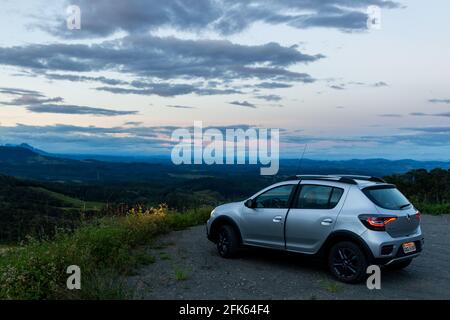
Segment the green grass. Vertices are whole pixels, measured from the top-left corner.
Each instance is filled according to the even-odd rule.
[[[69,208],[77,208],[85,210],[90,210],[97,211],[101,209],[104,205],[103,203],[99,202],[95,202],[83,201],[79,199],[70,197],[60,193],[55,192],[39,187],[31,187],[32,190],[46,194],[46,195],[59,200],[65,203],[66,203]]]
[[[189,277],[189,272],[186,271],[178,268],[176,269],[175,270],[175,279],[179,281],[184,281],[188,279]]]
[[[154,262],[154,257],[146,257],[146,253],[142,250],[142,246],[149,244],[158,235],[174,230],[178,230],[205,222],[209,215],[210,210],[206,208],[184,213],[170,212],[165,206],[156,209],[144,210],[132,210],[126,217],[111,217],[99,219],[95,223],[85,224],[72,233],[58,234],[52,241],[30,241],[26,244],[4,252],[0,257],[0,299],[113,299],[126,298],[129,293],[124,285],[118,280],[131,273],[142,264]],[[66,285],[67,277],[66,270],[69,265],[78,265],[81,270],[81,290],[67,290]]]
[[[432,215],[450,214],[450,203],[437,204],[421,203],[415,203],[415,205],[422,213]]]
[[[335,281],[325,280],[321,280],[320,282],[324,289],[330,293],[336,294],[342,291],[343,289],[342,285],[339,283]]]

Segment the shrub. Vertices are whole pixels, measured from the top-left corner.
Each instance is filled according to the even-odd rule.
[[[205,222],[209,215],[210,209],[204,208],[184,213],[170,212],[166,206],[159,207],[147,209],[140,207],[133,209],[125,216],[103,218],[89,224],[82,225],[72,233],[65,233],[59,234],[52,240],[40,241],[30,240],[25,244],[15,249],[5,251],[0,257],[0,298],[7,299],[56,299],[83,298],[92,299],[101,298],[110,299],[127,297],[129,293],[119,281],[120,277],[128,274],[141,264],[153,262],[153,258],[146,259],[139,247],[149,243],[157,236],[172,230],[177,230]],[[78,265],[81,270],[81,290],[69,291],[66,287],[66,268],[70,265]]]

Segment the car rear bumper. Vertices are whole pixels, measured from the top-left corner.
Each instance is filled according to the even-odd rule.
[[[381,265],[386,265],[402,261],[403,260],[415,258],[422,252],[424,244],[424,238],[419,227],[416,233],[406,237],[393,238],[385,232],[373,231],[368,231],[361,235],[370,249],[374,262]],[[402,245],[409,242],[414,242],[416,248],[415,252],[405,253]]]
[[[405,256],[397,258],[392,259],[387,262],[382,264],[388,266],[386,265],[394,264],[398,262],[400,262],[404,260],[412,259],[417,257],[421,254],[420,253],[420,252],[413,254],[412,254]]]

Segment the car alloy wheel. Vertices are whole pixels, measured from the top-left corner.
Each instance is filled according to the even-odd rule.
[[[336,273],[340,278],[345,279],[350,279],[354,277],[358,274],[358,270],[360,267],[360,262],[357,253],[350,248],[340,247],[335,252],[332,259],[332,265]]]
[[[220,255],[223,256],[227,255],[228,252],[231,244],[231,242],[227,233],[226,230],[221,230],[220,234],[219,232],[219,237],[217,245],[218,250]]]

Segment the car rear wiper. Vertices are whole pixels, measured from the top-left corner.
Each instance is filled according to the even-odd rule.
[[[411,205],[410,203],[402,205],[398,208],[401,209],[402,209],[407,207]]]

